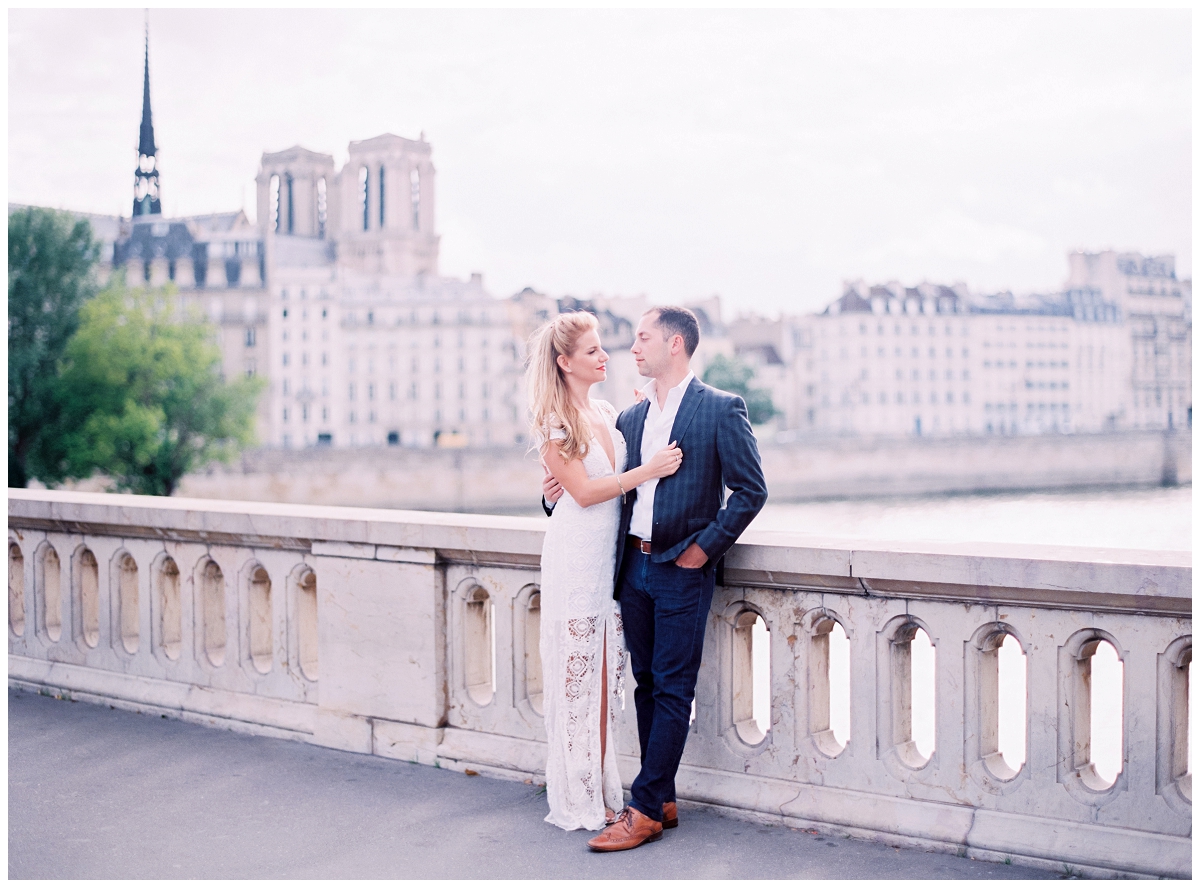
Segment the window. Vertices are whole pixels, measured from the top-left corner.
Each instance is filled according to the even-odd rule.
[[[378,193],[379,223],[381,229],[385,227],[385,196],[386,192],[385,185],[385,169],[382,165],[379,170]]]
[[[363,231],[369,230],[369,170],[364,166],[359,170],[359,196],[362,212],[362,227]]]
[[[279,211],[280,189],[280,178],[277,174],[270,177],[269,190],[269,198],[272,230],[276,232],[280,231],[280,216]]]
[[[252,327],[247,327],[245,333],[245,347],[254,347],[256,344],[256,328]]]
[[[320,239],[325,237],[327,220],[327,187],[325,177],[320,177],[317,183],[317,235]]]
[[[410,174],[411,196],[412,227],[415,232],[420,229],[420,175],[418,170],[414,168]]]
[[[287,220],[287,234],[293,234],[295,226],[294,201],[294,180],[290,173],[286,175],[286,188],[287,210],[286,216]]]

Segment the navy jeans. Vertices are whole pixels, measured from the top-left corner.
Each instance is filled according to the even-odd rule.
[[[663,803],[675,800],[675,778],[689,730],[691,709],[702,652],[705,632],[715,585],[715,570],[711,562],[701,569],[683,569],[671,562],[657,563],[627,542],[619,593],[626,646],[636,682],[635,700],[641,755],[641,770],[632,785],[631,807],[661,823]]]

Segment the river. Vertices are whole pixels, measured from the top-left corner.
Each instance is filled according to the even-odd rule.
[[[1191,485],[1169,488],[1130,488],[1059,492],[1041,492],[913,497],[784,503],[770,501],[751,525],[751,529],[800,532],[862,540],[1035,543],[1056,545],[1190,551],[1192,547]]]

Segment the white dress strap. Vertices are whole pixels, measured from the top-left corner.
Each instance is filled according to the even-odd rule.
[[[609,402],[605,400],[596,400],[594,403],[610,425],[614,425],[618,414],[614,406]]]

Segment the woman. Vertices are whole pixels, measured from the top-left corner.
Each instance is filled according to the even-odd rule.
[[[547,793],[550,809],[546,821],[564,829],[601,829],[623,806],[622,785],[617,771],[612,702],[619,694],[625,658],[619,608],[613,597],[613,573],[622,495],[645,481],[674,474],[683,457],[675,445],[662,449],[649,463],[625,472],[626,444],[616,426],[617,411],[608,402],[591,400],[590,387],[605,380],[608,357],[601,346],[595,317],[582,311],[559,315],[531,336],[527,377],[533,435],[544,463],[566,491],[554,510],[544,541],[541,566],[541,637],[545,723],[548,742]]]

